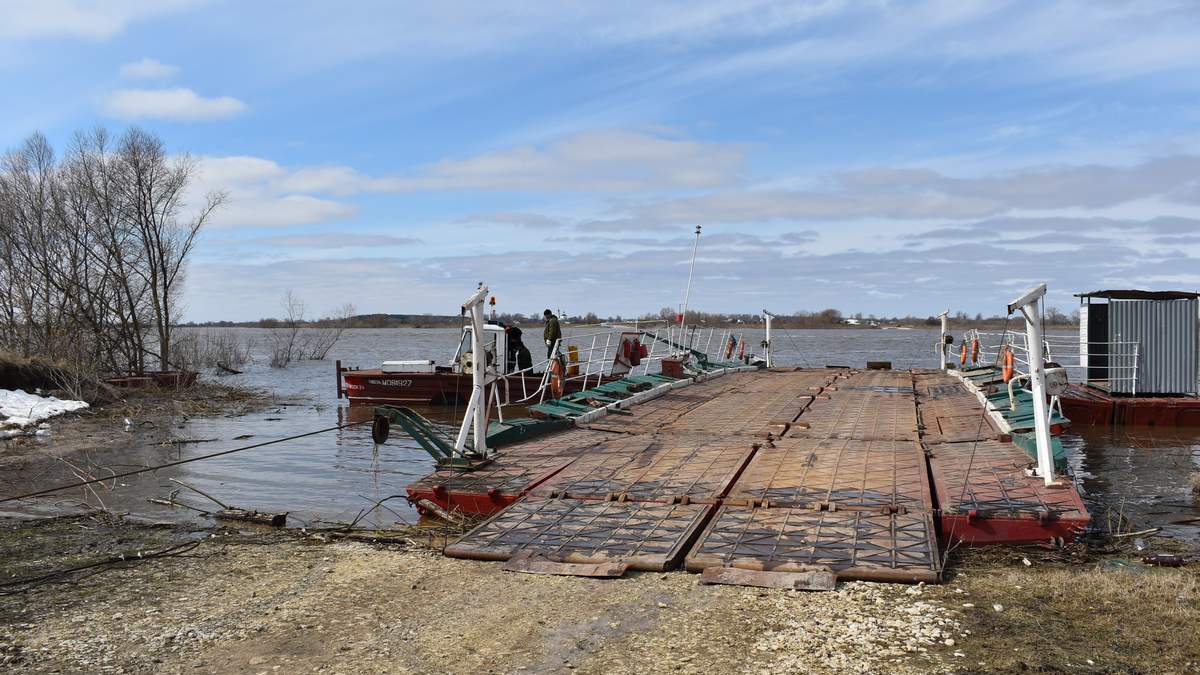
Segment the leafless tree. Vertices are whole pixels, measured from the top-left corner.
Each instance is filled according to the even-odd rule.
[[[158,137],[133,127],[122,136],[118,150],[118,168],[128,220],[136,230],[144,253],[144,263],[136,269],[148,288],[153,321],[157,332],[160,369],[167,370],[170,366],[171,329],[176,319],[176,310],[187,259],[201,228],[226,198],[222,193],[209,193],[198,210],[190,219],[183,219],[181,215],[186,189],[196,165],[188,155],[170,159]]]
[[[315,329],[305,340],[304,357],[311,360],[324,360],[329,352],[338,341],[351,320],[355,316],[356,310],[354,304],[346,303],[331,315],[318,322],[319,328]]]
[[[284,316],[277,327],[273,329],[270,335],[271,353],[270,366],[274,368],[286,368],[295,358],[300,358],[302,349],[301,336],[306,308],[304,302],[289,289],[285,293],[282,302]]]
[[[171,367],[171,336],[188,257],[198,233],[224,199],[223,193],[209,194],[197,205],[184,203],[195,164],[189,157],[168,155],[157,136],[132,128],[115,142],[103,128],[75,135],[60,160],[42,134],[36,134],[0,158],[0,349],[111,372],[144,372],[147,355],[157,356],[160,369]]]

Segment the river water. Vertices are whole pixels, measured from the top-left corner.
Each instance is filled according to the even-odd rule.
[[[179,487],[167,479],[177,478],[237,507],[290,512],[289,524],[300,526],[349,521],[379,500],[404,493],[405,486],[432,469],[432,461],[418,446],[398,433],[376,452],[367,423],[347,428],[122,480],[114,490],[97,492],[107,507],[158,520],[187,518],[187,511],[146,503],[147,497],[165,497]],[[184,445],[124,446],[122,458],[112,458],[112,449],[91,460],[117,471],[140,465],[153,465],[342,424],[370,416],[370,408],[350,409],[336,397],[334,360],[362,367],[377,367],[381,361],[432,358],[448,364],[458,343],[458,329],[359,329],[346,331],[324,361],[294,361],[287,369],[270,369],[265,330],[224,328],[253,343],[253,359],[241,374],[215,378],[224,383],[265,390],[278,396],[284,404],[243,416],[179,419],[171,433],[181,439],[204,439]],[[1064,437],[1074,471],[1096,521],[1106,521],[1121,512],[1136,528],[1162,526],[1167,535],[1200,542],[1200,524],[1174,524],[1200,515],[1191,493],[1190,476],[1200,468],[1200,429],[1074,429]],[[890,360],[894,368],[935,367],[936,331],[925,329],[899,330],[832,329],[774,331],[773,348],[777,365],[814,367],[827,365],[864,366],[867,361]],[[365,517],[360,524],[382,527],[416,518],[403,499],[394,499]],[[451,423],[461,411],[446,407],[421,410],[430,418]],[[24,512],[53,513],[64,502],[44,499]],[[208,509],[204,499],[184,490],[177,498]],[[747,345],[762,340],[761,331],[746,330]],[[53,430],[40,441],[54,443]]]

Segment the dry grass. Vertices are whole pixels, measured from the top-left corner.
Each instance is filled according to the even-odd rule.
[[[1132,566],[1124,569],[1105,568],[1102,560],[1083,564],[1032,563],[974,565],[967,561],[964,569],[939,590],[946,602],[956,601],[963,613],[962,625],[972,632],[960,645],[964,672],[1061,672],[1195,672],[1200,666],[1200,571],[1197,567],[1157,568],[1140,565],[1131,555],[1121,557]]]

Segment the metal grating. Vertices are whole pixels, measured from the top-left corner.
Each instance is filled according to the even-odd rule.
[[[954,443],[929,446],[930,464],[940,508],[943,514],[973,514],[984,517],[1041,518],[1049,516],[1087,519],[1087,512],[1076,490],[1070,487],[1046,487],[1042,479],[1026,475],[1025,470],[1031,463],[1029,456],[1011,443],[999,441],[981,441],[977,443]]]
[[[663,429],[666,433],[706,433],[718,436],[753,436],[764,435],[769,432],[779,435],[799,416],[803,413],[812,401],[812,396],[789,390],[779,391],[754,391],[734,390],[691,411]]]
[[[749,508],[723,505],[719,510],[687,558],[686,565],[690,572],[716,566],[787,572],[797,572],[822,567],[836,572],[839,579],[855,579],[912,582],[939,580],[940,566],[932,521],[928,512],[885,515],[859,511],[820,512],[801,508]]]
[[[981,440],[990,440],[999,438],[999,433],[989,416],[983,414],[982,409],[975,414],[935,415],[930,419],[922,408],[922,416],[925,422],[923,441],[933,444],[974,441]]]
[[[764,500],[771,506],[811,506],[824,504],[837,509],[871,510],[880,512],[932,509],[926,462],[922,448],[915,440],[874,440],[828,439],[824,440],[791,438],[776,442],[776,447],[761,447],[729,493],[729,502],[740,500],[746,503]]]
[[[538,487],[534,494],[584,499],[610,499],[669,502],[679,501],[712,502],[723,496],[753,451],[749,443],[726,443],[674,437],[663,437],[646,444],[642,451],[628,454],[601,454],[583,457]],[[644,442],[647,437],[636,437]]]
[[[794,428],[790,435],[816,438],[847,438],[867,440],[876,439],[917,439],[917,415],[915,401],[911,395],[905,396],[854,391],[832,391],[829,399],[818,398],[804,413],[794,426],[804,430],[800,432]]]
[[[694,536],[714,507],[710,505],[551,499],[528,496],[484,522],[445,550],[446,556],[483,560],[507,560],[518,554],[536,555],[547,560],[569,563],[623,562],[635,569],[663,571],[676,567]]]

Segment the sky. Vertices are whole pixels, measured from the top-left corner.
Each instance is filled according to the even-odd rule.
[[[1198,289],[1200,278],[1200,2],[1190,0],[977,1],[973,0],[560,2],[229,2],[218,0],[0,0],[0,150],[39,130],[61,149],[78,130],[140,126],[161,136],[171,151],[197,160],[189,207],[214,190],[228,195],[194,251],[183,301],[185,320],[249,320],[281,314],[281,297],[290,289],[318,316],[350,302],[361,312],[453,314],[481,280],[492,288],[501,311],[636,315],[683,302],[696,224],[702,226],[691,305],[705,311],[786,313],[835,307],[848,314],[931,315],[944,310],[1004,314],[1006,304],[1033,283],[1048,283],[1048,304],[1070,312],[1074,293],[1103,288]]]

